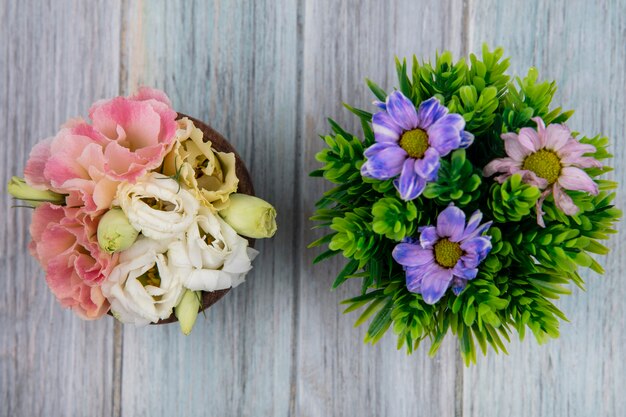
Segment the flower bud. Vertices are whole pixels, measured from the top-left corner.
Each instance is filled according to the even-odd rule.
[[[65,199],[64,195],[47,190],[39,190],[32,187],[27,184],[24,179],[14,176],[13,175],[7,186],[7,191],[15,198],[24,201],[35,208],[45,202],[49,202],[55,204],[60,205],[64,203]]]
[[[186,290],[179,303],[174,310],[176,316],[179,322],[181,330],[184,335],[189,335],[194,325],[199,312],[201,292],[197,291]]]
[[[137,238],[139,233],[130,223],[128,219],[122,210],[118,208],[113,208],[105,213],[100,220],[97,231],[98,242],[101,249],[110,253],[122,251],[128,248],[134,243]]]
[[[230,197],[230,203],[227,208],[219,211],[219,215],[240,235],[255,239],[272,237],[275,233],[277,229],[276,220],[276,210],[271,204],[259,198],[243,194],[234,193]]]

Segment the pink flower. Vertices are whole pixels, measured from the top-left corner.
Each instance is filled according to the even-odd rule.
[[[25,168],[25,177],[29,185],[39,188],[49,189],[62,194],[67,194],[67,204],[72,207],[83,206],[87,212],[92,213],[109,208],[114,197],[119,182],[106,175],[107,162],[105,158],[104,151],[110,140],[104,136],[90,125],[81,120],[72,120],[62,127],[55,137],[41,142],[34,147]]]
[[[80,206],[93,215],[98,215],[100,211],[110,208],[119,183],[123,181],[135,182],[141,176],[160,165],[173,144],[177,127],[176,114],[164,92],[143,87],[137,94],[128,98],[120,97],[96,102],[90,110],[93,126],[80,119],[71,120],[64,125],[55,137],[44,140],[33,148],[25,169],[25,179],[29,185],[39,189],[50,189],[55,192],[68,195],[66,203],[70,206]]]
[[[107,162],[106,171],[108,176],[119,181],[123,180],[133,182],[150,170],[158,167],[173,145],[177,126],[176,120],[177,114],[172,108],[167,96],[160,91],[142,87],[136,95],[129,97],[117,97],[112,99],[99,101],[92,106],[89,113],[95,128],[110,140],[105,149],[104,154]]]
[[[63,306],[71,308],[76,314],[85,319],[97,319],[109,311],[109,304],[102,292],[100,286],[118,262],[118,254],[111,255],[101,251],[98,245],[96,232],[99,219],[93,219],[84,209],[65,207],[45,203],[35,210],[30,228],[32,240],[29,246],[31,254],[39,261],[46,273],[46,280],[51,290]]]
[[[483,176],[490,176],[496,173],[502,173],[494,179],[501,183],[514,174],[519,173],[522,177],[524,182],[535,186],[544,191],[537,203],[537,223],[544,227],[541,206],[548,194],[553,193],[555,205],[567,215],[575,215],[579,210],[572,199],[564,190],[572,190],[588,192],[594,195],[598,194],[598,186],[583,169],[602,166],[595,158],[582,156],[596,151],[595,147],[589,144],[583,144],[571,136],[571,132],[565,125],[557,124],[551,124],[546,128],[541,118],[537,117],[532,119],[537,123],[537,130],[530,128],[522,128],[518,134],[508,133],[502,135],[508,157],[493,160],[484,167]]]

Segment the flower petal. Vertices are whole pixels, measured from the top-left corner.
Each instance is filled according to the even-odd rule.
[[[472,268],[465,266],[462,261],[459,261],[453,269],[453,275],[464,280],[469,280],[474,279],[477,275],[478,270],[476,267]]]
[[[423,191],[426,185],[426,180],[415,173],[415,159],[407,159],[404,163],[400,177],[394,180],[394,185],[399,192],[402,199],[406,201],[412,200],[419,196]]]
[[[437,150],[441,156],[446,156],[451,151],[460,147],[461,141],[461,136],[459,131],[455,126],[441,123],[437,123],[428,129],[429,144]]]
[[[545,133],[545,147],[555,151],[559,151],[568,141],[571,137],[571,132],[566,126],[559,124],[551,124],[547,126]]]
[[[366,150],[365,154],[368,159],[362,167],[361,171],[362,175],[378,179],[386,180],[394,177],[401,173],[404,163],[407,158],[406,152],[398,146],[386,143],[382,144],[376,143]]]
[[[504,173],[510,175],[514,174],[520,170],[522,166],[520,161],[513,160],[512,158],[498,158],[500,159],[495,159],[488,163],[483,169],[483,176],[488,177],[496,173]]]
[[[466,217],[464,212],[456,206],[449,206],[438,215],[437,222],[437,232],[440,237],[449,237],[450,241],[457,242],[459,241],[465,228],[465,223]]]
[[[540,189],[545,189],[548,185],[547,180],[536,175],[533,171],[527,170],[521,170],[518,172],[522,177],[522,181],[527,184],[535,186]]]
[[[540,117],[535,117],[530,120],[533,120],[537,125],[537,131],[540,142],[540,146],[541,148],[545,147],[546,143],[545,123],[543,121]]]
[[[555,204],[563,213],[570,216],[575,214],[580,210],[574,203],[572,199],[558,184],[554,184],[553,189],[553,193]]]
[[[437,234],[437,228],[433,226],[427,226],[420,228],[420,236],[419,241],[422,248],[426,249],[430,249],[441,237]]]
[[[402,130],[392,119],[387,112],[377,112],[372,119],[372,125],[376,142],[381,143],[390,142],[397,143],[400,137]]]
[[[467,280],[462,279],[457,277],[454,277],[452,281],[452,289],[453,293],[457,296],[464,290],[467,284]]]
[[[520,130],[518,137],[519,142],[526,148],[531,151],[538,151],[541,147],[541,142],[538,135],[537,131],[534,129],[526,127],[521,129]]]
[[[461,141],[459,147],[459,148],[464,149],[470,147],[474,140],[474,135],[471,133],[464,130],[462,130],[460,134],[461,136]]]
[[[399,91],[394,91],[387,97],[387,111],[395,123],[404,130],[410,130],[416,128],[418,120],[417,112],[413,103]]]
[[[591,153],[595,153],[596,149],[593,145],[581,143],[577,140],[571,137],[566,144],[557,151],[557,155],[563,160],[569,158],[574,158],[579,157],[585,154]]]
[[[563,167],[557,183],[565,189],[583,191],[596,195],[599,193],[598,186],[584,171],[578,168],[569,166],[571,167]]]
[[[427,129],[433,124],[448,113],[448,109],[444,106],[434,97],[426,100],[421,103],[417,112],[418,116],[418,126],[423,129]]]
[[[444,269],[439,267],[433,269],[430,274],[429,274],[422,279],[421,286],[421,293],[425,302],[432,305],[441,299],[450,285],[453,276],[452,269]]]
[[[465,251],[465,253],[461,258],[462,263],[463,261],[465,267],[472,268],[476,267],[484,260],[491,250],[493,248],[489,236],[478,236],[461,243],[461,249]]]
[[[422,280],[423,280],[424,276],[423,272],[421,268],[407,268],[406,273],[405,280],[408,291],[415,293],[420,293]],[[428,267],[432,267],[432,263],[431,265]]]
[[[421,248],[418,244],[400,243],[393,248],[392,256],[397,263],[406,267],[414,267],[427,264],[433,261],[434,258],[432,250]]]
[[[428,181],[435,181],[436,179],[440,164],[440,156],[436,149],[429,147],[426,151],[423,158],[416,160],[415,165],[415,170],[416,174]]]
[[[532,152],[529,149],[522,145],[520,141],[516,138],[514,139],[512,135],[503,135],[504,142],[505,146],[505,150],[508,156],[517,161],[524,161],[522,160]]]

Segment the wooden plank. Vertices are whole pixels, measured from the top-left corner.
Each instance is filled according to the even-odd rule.
[[[131,325],[123,328],[122,414],[129,416],[263,415],[284,416],[288,414],[291,392],[294,296],[294,260],[296,256],[293,232],[295,228],[297,193],[296,186],[296,115],[297,11],[295,5],[287,1],[186,2],[168,1],[133,2],[125,12],[125,68],[128,92],[142,84],[163,88],[170,96],[176,109],[204,120],[226,136],[240,152],[254,178],[257,195],[272,202],[278,210],[279,232],[271,241],[256,241],[261,252],[246,282],[208,310],[206,318],[200,317],[191,335],[184,338],[177,325],[135,329]]]
[[[428,358],[426,345],[411,356],[396,350],[396,337],[390,331],[377,346],[364,345],[362,341],[366,328],[353,328],[355,313],[344,317],[339,301],[359,294],[360,286],[355,282],[330,292],[331,284],[345,262],[339,259],[313,266],[312,259],[321,251],[309,250],[302,255],[298,317],[297,372],[297,395],[294,416],[395,416],[424,415],[453,416],[461,403],[455,400],[455,383],[460,364],[454,341],[447,339],[436,359]],[[304,45],[302,111],[302,168],[308,172],[318,167],[313,155],[323,147],[317,135],[331,131],[325,119],[330,116],[352,132],[360,133],[359,121],[341,106],[343,102],[374,111],[370,103],[374,99],[362,80],[367,76],[389,91],[397,84],[393,55],[434,59],[435,50],[451,49],[457,55],[463,47],[463,5],[461,1],[444,1],[424,7],[416,7],[414,2],[346,2],[306,2],[304,13]],[[302,196],[302,246],[321,236],[318,230],[311,233],[308,218],[312,215],[315,202],[328,187],[324,181],[303,176],[301,180]]]
[[[626,292],[623,282],[623,272],[626,267],[624,255],[626,232],[622,221],[619,234],[611,239],[612,254],[600,261],[606,266],[606,274],[601,277],[592,272],[582,272],[588,284],[586,293],[574,288],[573,295],[562,299],[559,304],[572,322],[562,325],[562,337],[544,346],[537,346],[531,335],[523,342],[513,341],[509,357],[492,355],[464,373],[464,416],[527,416],[531,415],[560,416],[626,416],[626,399],[623,394],[626,383],[626,367],[623,357],[626,344],[626,308],[624,302]],[[536,65],[544,79],[555,79],[560,87],[555,103],[578,110],[569,123],[573,129],[591,135],[603,133],[612,138],[614,158],[612,165],[618,168],[610,177],[621,182],[618,204],[623,206],[626,189],[626,152],[623,144],[626,73],[624,46],[626,42],[626,3],[617,1],[588,2],[582,1],[520,2],[492,1],[471,2],[470,27],[470,48],[478,51],[483,41],[504,46],[508,55],[512,56],[512,70],[525,73],[529,65]]]
[[[11,209],[13,203],[3,189],[0,199],[4,221],[0,222],[0,280],[3,289],[0,297],[0,416],[61,416],[112,415],[113,320],[108,318],[95,322],[86,322],[60,307],[46,285],[43,273],[27,251],[31,213],[28,209]],[[86,1],[0,2],[0,16],[3,23],[0,28],[0,113],[3,127],[2,146],[1,183],[6,184],[12,175],[21,175],[31,147],[40,140],[55,133],[61,124],[71,117],[85,116],[92,101],[118,94],[120,11],[119,1]]]

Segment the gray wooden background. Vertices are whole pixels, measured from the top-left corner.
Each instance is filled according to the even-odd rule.
[[[329,115],[356,131],[356,119],[341,107],[343,101],[366,107],[372,99],[362,81],[367,75],[388,89],[394,85],[393,55],[433,58],[436,50],[451,49],[457,56],[480,50],[482,42],[505,47],[514,71],[525,72],[528,65],[537,65],[543,78],[558,80],[557,102],[577,110],[570,126],[590,134],[602,132],[613,139],[616,171],[610,176],[622,182],[621,201],[626,196],[626,0],[577,0],[525,1],[477,0],[405,1],[275,0],[171,1],[0,0],[0,66],[1,184],[21,172],[31,147],[71,116],[84,115],[94,100],[132,92],[142,83],[164,89],[180,111],[210,122],[238,148],[255,178],[258,195],[277,205],[280,229],[274,240],[258,242],[261,253],[247,282],[210,309],[188,338],[181,335],[176,325],[143,328],[123,327],[109,318],[85,323],[57,305],[36,263],[27,254],[29,210],[11,209],[12,201],[2,192],[0,231],[0,416],[461,416],[626,416],[626,281],[625,230],[610,242],[614,252],[605,260],[606,276],[584,273],[589,287],[559,302],[572,322],[562,325],[562,338],[539,348],[533,339],[512,342],[509,355],[480,357],[478,365],[466,369],[459,360],[454,341],[450,339],[433,360],[422,349],[411,356],[395,350],[395,337],[387,337],[376,346],[362,345],[364,329],[351,327],[355,316],[343,316],[337,302],[357,292],[356,286],[328,291],[340,262],[311,267],[314,252],[305,247],[315,236],[307,219],[325,184],[307,177],[321,144],[316,134],[329,131],[324,119]]]

